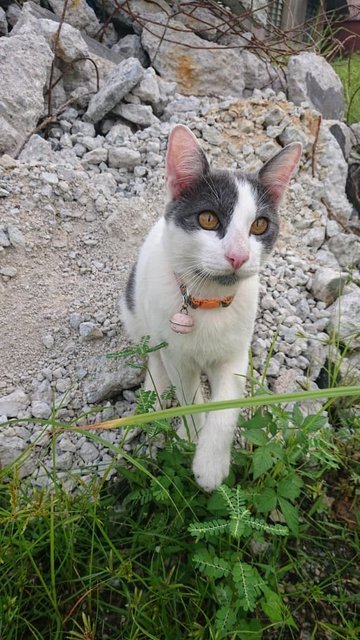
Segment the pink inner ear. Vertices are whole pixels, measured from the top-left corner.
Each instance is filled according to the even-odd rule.
[[[302,148],[301,143],[294,143],[284,148],[281,152],[267,163],[261,170],[259,176],[260,181],[266,189],[268,194],[276,206],[278,206],[285,192],[293,172],[297,165],[301,156]]]
[[[207,165],[206,159],[193,133],[186,127],[182,125],[177,125],[170,133],[166,161],[166,173],[167,185],[170,197],[174,199],[178,198],[184,190],[188,188],[197,181],[204,171]]]

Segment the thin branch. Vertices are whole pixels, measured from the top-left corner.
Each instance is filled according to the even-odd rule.
[[[320,115],[319,114],[317,125],[314,142],[312,148],[311,159],[312,175],[313,179],[315,177],[316,161],[316,150],[318,142],[321,124],[322,120],[322,116]]]

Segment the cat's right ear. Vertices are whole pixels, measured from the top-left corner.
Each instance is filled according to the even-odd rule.
[[[208,162],[204,153],[200,147],[196,138],[189,128],[183,125],[176,125],[172,130],[169,137],[166,161],[166,180],[169,197],[173,200],[179,198],[184,190],[189,188],[196,183],[201,176],[209,170]]]

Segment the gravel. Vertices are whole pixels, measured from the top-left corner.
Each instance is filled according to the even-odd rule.
[[[313,386],[329,352],[328,341],[342,300],[351,314],[360,298],[356,268],[360,259],[359,238],[330,217],[323,203],[322,183],[329,169],[322,159],[327,150],[320,148],[314,178],[311,171],[311,150],[316,112],[287,103],[284,95],[257,91],[249,100],[185,97],[158,82],[163,109],[159,120],[149,104],[121,103],[126,112],[149,114],[148,120],[133,127],[111,115],[113,91],[91,103],[84,121],[84,110],[69,107],[58,124],[50,129],[48,142],[34,135],[16,163],[1,159],[2,217],[0,231],[0,323],[2,330],[2,371],[0,381],[0,465],[5,466],[31,445],[20,474],[33,486],[51,486],[50,432],[45,422],[55,409],[60,422],[85,426],[132,414],[143,375],[140,369],[129,366],[124,359],[115,361],[105,356],[128,345],[119,319],[118,300],[139,247],[145,235],[164,208],[164,172],[167,137],[173,122],[189,124],[214,165],[255,172],[280,146],[269,127],[279,127],[289,140],[299,135],[305,142],[305,152],[298,174],[291,184],[281,213],[282,227],[278,245],[262,273],[259,310],[253,343],[253,376],[260,379],[270,350],[265,382],[272,391],[299,390],[306,380]],[[113,445],[147,448],[143,431],[115,429],[98,433],[110,446],[91,441],[84,435],[70,431],[58,434],[56,441],[56,465],[65,487],[73,491],[94,472],[101,476],[114,457]],[[154,73],[140,71],[136,63],[123,61],[131,67],[132,84],[141,80],[134,97],[149,102]],[[348,316],[340,336],[348,336],[357,320]],[[6,419],[17,418],[16,424],[4,426]],[[117,84],[115,71],[110,80]]]

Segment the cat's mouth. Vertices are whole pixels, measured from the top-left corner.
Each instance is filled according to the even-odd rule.
[[[217,284],[229,286],[237,284],[241,278],[241,275],[235,271],[226,273],[217,273],[209,272],[203,269],[196,269],[195,271],[198,276],[217,283]]]

